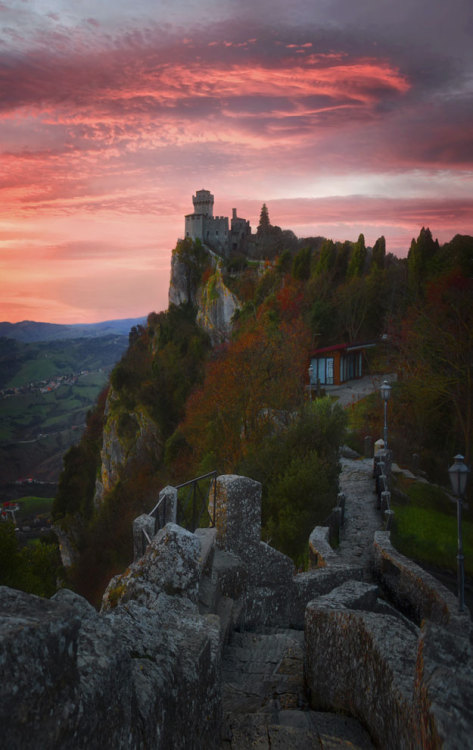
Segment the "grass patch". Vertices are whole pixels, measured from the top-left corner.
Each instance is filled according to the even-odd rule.
[[[393,492],[392,507],[395,512],[394,525],[391,536],[393,544],[400,552],[422,564],[452,571],[456,571],[457,537],[456,503],[452,502],[446,492],[437,486],[401,479],[396,483],[402,494]],[[473,577],[473,521],[464,517],[462,522],[463,544],[465,559],[465,573]]]

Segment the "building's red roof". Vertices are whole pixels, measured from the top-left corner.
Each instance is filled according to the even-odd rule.
[[[353,351],[365,348],[369,348],[375,346],[375,342],[366,342],[364,343],[357,343],[349,344],[345,343],[336,345],[333,345],[317,349],[310,353],[310,357],[312,357],[331,352],[340,351]]]

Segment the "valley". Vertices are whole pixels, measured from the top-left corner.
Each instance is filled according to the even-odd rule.
[[[90,337],[55,339],[44,341],[27,341],[9,338],[0,338],[0,502],[16,500],[29,493],[33,483],[35,494],[53,497],[62,467],[63,454],[74,444],[78,442],[86,422],[87,413],[95,404],[99,393],[107,385],[110,372],[128,346],[128,335],[114,333],[96,336],[96,328],[92,328]],[[26,328],[21,326],[22,335],[27,336]],[[38,324],[31,324],[36,332]]]

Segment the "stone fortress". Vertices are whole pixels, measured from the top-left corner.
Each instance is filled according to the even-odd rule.
[[[224,257],[228,257],[233,252],[246,252],[251,238],[251,231],[250,222],[237,216],[237,209],[233,208],[231,221],[226,217],[213,215],[214,197],[208,190],[202,189],[197,191],[193,198],[194,212],[185,216],[185,237],[194,240],[198,239],[204,244],[208,246],[215,252]]]

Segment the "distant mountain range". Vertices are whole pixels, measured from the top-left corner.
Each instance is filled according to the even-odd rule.
[[[132,327],[146,323],[147,316],[138,318],[113,320],[90,324],[79,324],[65,325],[31,321],[23,321],[16,323],[0,322],[0,336],[24,342],[39,342],[80,338],[95,338],[110,335],[128,335]]]

